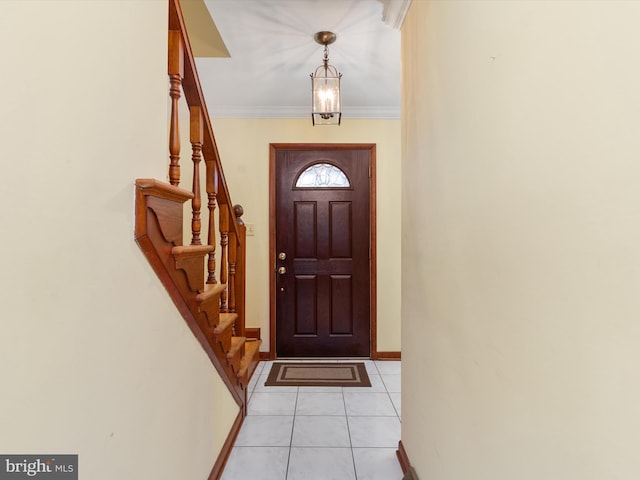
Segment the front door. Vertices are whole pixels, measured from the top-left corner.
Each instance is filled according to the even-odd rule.
[[[369,356],[371,331],[370,306],[370,238],[370,173],[373,145],[357,148],[353,145],[340,147],[327,145],[310,149],[296,148],[278,148],[275,152],[275,255],[276,353],[278,357],[353,356]]]

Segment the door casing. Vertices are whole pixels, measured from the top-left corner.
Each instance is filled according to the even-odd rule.
[[[336,144],[278,143],[270,143],[269,185],[269,213],[270,217],[269,226],[270,312],[269,359],[276,359],[276,283],[275,278],[276,260],[276,191],[275,162],[276,152],[281,149],[292,150],[369,150],[370,188],[369,214],[370,218],[370,237],[369,241],[370,251],[369,267],[370,283],[370,355],[372,359],[378,358],[377,351],[377,323],[376,306],[377,302],[376,249],[376,144]]]

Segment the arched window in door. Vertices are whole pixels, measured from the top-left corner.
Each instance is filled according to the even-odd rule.
[[[351,187],[349,180],[345,173],[339,168],[333,165],[326,163],[316,163],[305,169],[299,176],[295,185],[296,188],[347,188]]]

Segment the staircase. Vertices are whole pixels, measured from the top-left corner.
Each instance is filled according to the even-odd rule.
[[[229,290],[233,294],[238,290],[229,288],[228,284],[213,282],[206,284],[205,276],[206,258],[216,252],[213,245],[182,245],[183,203],[193,198],[193,192],[153,179],[137,179],[136,184],[136,218],[135,239],[190,328],[205,350],[242,409],[246,411],[246,390],[249,380],[259,361],[259,340],[249,340],[242,336],[245,327],[239,321],[238,306],[229,307]],[[238,264],[228,257],[220,263],[228,265],[227,270],[235,270]],[[227,277],[236,287],[239,277],[237,272]],[[228,236],[228,232],[222,232],[221,237]]]
[[[232,204],[201,87],[178,0],[169,0],[169,37],[168,68],[171,104],[169,143],[168,183],[150,178],[136,179],[135,216],[135,239],[185,321],[202,346],[239,406],[240,413],[230,437],[232,442],[246,413],[248,382],[259,361],[260,340],[245,338],[245,287],[246,229],[242,220],[243,208]],[[189,179],[190,189],[180,187],[181,168],[180,163],[181,148],[179,102],[183,95],[189,110],[189,139],[193,176]],[[231,445],[229,440],[220,455],[209,478],[219,478]],[[185,216],[190,214],[190,244],[184,245]],[[204,177],[201,172],[200,163],[204,163]]]

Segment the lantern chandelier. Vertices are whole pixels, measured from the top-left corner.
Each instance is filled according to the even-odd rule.
[[[328,46],[336,41],[336,36],[333,32],[325,31],[315,33],[314,37],[315,41],[324,46],[324,50],[323,65],[321,65],[311,74],[312,86],[312,121],[313,125],[340,125],[341,119],[341,104],[340,81],[342,74],[338,72],[336,68],[329,64],[328,51]]]

